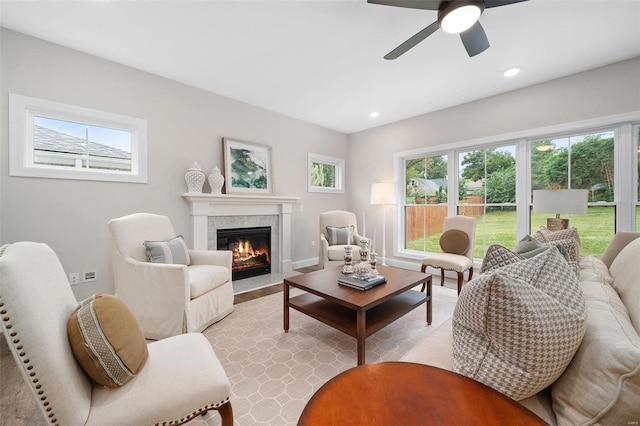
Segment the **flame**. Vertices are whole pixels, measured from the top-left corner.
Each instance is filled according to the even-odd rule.
[[[265,248],[254,249],[249,240],[243,240],[239,242],[238,247],[234,250],[233,257],[234,263],[246,262],[251,259],[262,255],[266,255],[267,260],[270,264],[270,255],[267,249]]]

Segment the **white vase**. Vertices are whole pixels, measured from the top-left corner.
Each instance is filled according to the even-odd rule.
[[[222,194],[221,190],[223,186],[225,181],[224,177],[221,173],[220,169],[217,166],[213,168],[212,173],[208,176],[208,181],[211,188],[211,194]]]
[[[196,161],[189,168],[189,169],[185,175],[185,179],[188,189],[188,193],[202,193],[202,189],[205,182],[205,175]]]

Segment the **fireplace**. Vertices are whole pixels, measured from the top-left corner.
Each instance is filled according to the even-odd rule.
[[[228,250],[232,251],[232,279],[237,280],[254,276],[271,273],[271,227],[267,226],[260,227],[217,229],[217,250]]]

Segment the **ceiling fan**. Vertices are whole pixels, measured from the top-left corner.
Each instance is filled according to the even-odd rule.
[[[389,60],[395,59],[402,55],[432,34],[440,28],[449,33],[460,34],[462,42],[469,56],[472,57],[486,50],[490,45],[485,32],[478,20],[485,8],[492,8],[522,2],[526,0],[394,0],[367,0],[368,3],[375,4],[417,9],[434,10],[438,11],[437,20],[411,37],[383,57]]]

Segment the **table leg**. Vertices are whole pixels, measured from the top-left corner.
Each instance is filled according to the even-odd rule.
[[[357,365],[361,365],[365,364],[365,357],[366,351],[365,347],[366,329],[366,311],[358,310],[357,313],[357,328],[356,332],[357,336]]]
[[[427,318],[427,324],[431,326],[432,320],[432,278],[430,275],[427,279],[426,284],[426,289],[427,305],[426,309],[427,313],[426,312]]]
[[[289,285],[285,280],[283,284],[283,306],[284,308],[283,317],[284,325],[283,323],[284,332],[288,334],[289,326],[289,295],[290,289]]]

